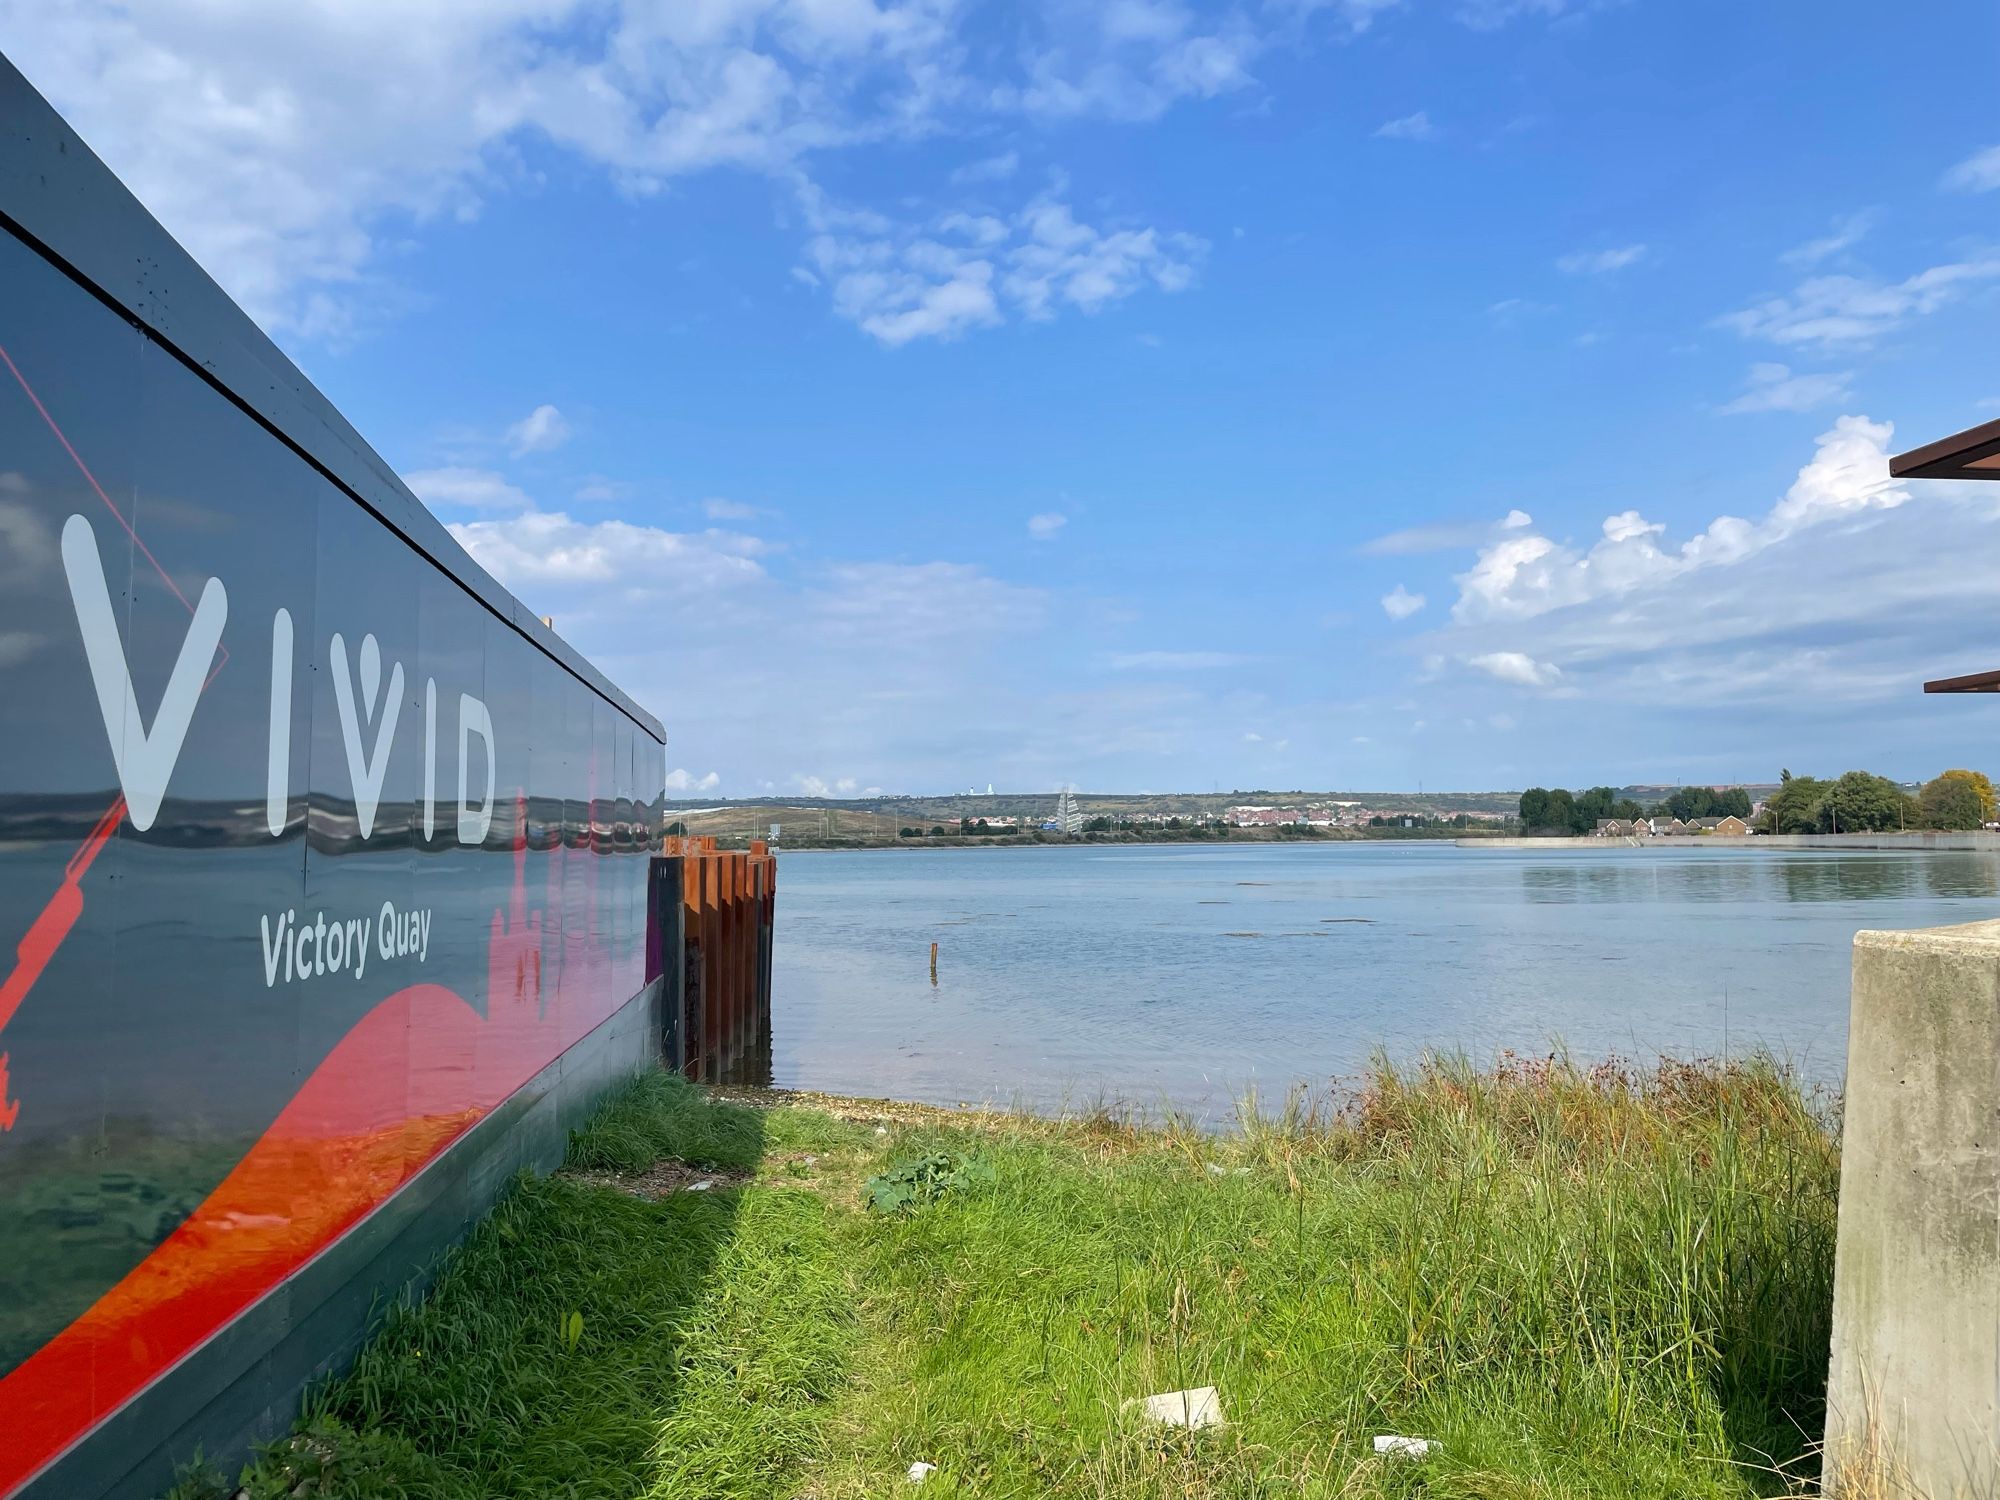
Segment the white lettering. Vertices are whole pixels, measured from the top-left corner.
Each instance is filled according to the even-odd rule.
[[[269,916],[260,916],[267,989],[275,985],[278,969],[278,960],[285,948],[287,918],[281,913],[274,939]]]
[[[392,666],[387,700],[378,720],[375,716],[380,678],[380,649],[372,633],[363,636],[358,656],[363,714],[375,722],[376,732],[372,756],[364,754],[347,652],[344,638],[336,631],[331,640],[334,686],[361,838],[367,839],[372,833],[401,702],[403,675],[401,663]]]
[[[260,939],[267,987],[348,971],[358,980],[364,977],[373,954],[385,962],[412,955],[421,963],[427,956],[432,912],[429,908],[399,912],[392,901],[385,900],[374,915],[329,919],[323,911],[300,923],[295,909],[260,915]]]
[[[490,829],[496,776],[492,722],[489,710],[483,700],[461,693],[458,750],[458,794],[459,798],[458,837],[461,844],[476,845],[483,843]],[[470,810],[468,799],[469,737],[476,733],[483,742],[485,766],[485,793],[481,806],[476,813]]]
[[[279,608],[273,617],[271,659],[269,728],[267,770],[267,828],[273,837],[280,836],[284,831],[289,813],[288,781],[291,717],[293,634],[291,618],[287,610]]]
[[[427,678],[425,689],[425,742],[423,812],[423,829],[425,840],[429,841],[435,833],[436,730],[436,684],[434,678]]]
[[[100,555],[90,523],[80,514],[72,514],[65,524],[60,542],[65,572],[119,780],[135,830],[144,831],[152,827],[183,744],[208,669],[227,619],[227,596],[221,581],[213,576],[206,581],[149,731],[138,708],[130,667],[111,604]]]

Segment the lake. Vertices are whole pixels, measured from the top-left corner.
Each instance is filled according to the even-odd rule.
[[[925,1101],[1085,1107],[1102,1099],[1218,1117],[1249,1087],[1272,1099],[1292,1085],[1353,1076],[1378,1048],[1404,1059],[1426,1048],[1458,1049],[1484,1061],[1505,1047],[1532,1054],[1561,1039],[1578,1057],[1739,1054],[1763,1046],[1817,1080],[1838,1082],[1844,1071],[1851,938],[1857,929],[1929,926],[2000,915],[2000,859],[1991,854],[1782,850],[1751,847],[1523,851],[1387,842],[1279,845],[1087,846],[786,853],[781,860],[774,966],[773,1075],[778,1085]],[[935,988],[928,969],[931,942],[941,950]]]

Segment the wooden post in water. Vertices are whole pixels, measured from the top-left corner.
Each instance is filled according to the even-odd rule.
[[[934,989],[938,984],[938,958],[939,944],[934,940],[930,947],[930,978]]]

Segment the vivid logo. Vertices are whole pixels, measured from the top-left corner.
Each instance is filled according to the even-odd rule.
[[[82,514],[71,514],[62,531],[61,548],[66,577],[120,784],[135,829],[147,831],[158,815],[227,621],[228,595],[219,577],[206,580],[150,727],[140,708],[93,528]],[[336,631],[328,646],[334,692],[360,837],[372,837],[406,682],[402,663],[392,663],[383,695],[381,653],[373,633],[364,635],[351,664],[346,640]],[[486,703],[470,694],[459,695],[457,837],[462,844],[480,844],[490,830],[496,777],[493,725]],[[294,626],[288,611],[281,608],[273,616],[267,783],[267,829],[274,837],[283,834],[288,817]],[[427,839],[435,830],[436,682],[425,679],[425,758],[423,825]],[[476,804],[471,800],[471,740],[480,740],[485,777],[483,794]]]

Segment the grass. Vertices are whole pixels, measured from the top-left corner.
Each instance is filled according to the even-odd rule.
[[[487,1496],[856,1497],[906,1494],[912,1461],[937,1463],[926,1497],[1390,1497],[1748,1496],[1805,1488],[1823,1416],[1837,1175],[1836,1123],[1768,1061],[1582,1069],[1559,1059],[1478,1069],[1449,1059],[1376,1075],[1343,1102],[1247,1113],[1230,1135],[1135,1127],[1108,1116],[1069,1122],[903,1110],[879,1127],[865,1111],[726,1103],[665,1076],[641,1081],[576,1138],[566,1176],[522,1183],[454,1257],[424,1305],[395,1309],[351,1373],[315,1394],[298,1433],[245,1472],[250,1496]],[[1122,1411],[1127,1398],[1206,1384],[1219,1388],[1228,1427],[1194,1434],[1146,1429]],[[711,1191],[634,1195],[662,1157],[717,1172]],[[1423,1461],[1376,1458],[1371,1437],[1392,1431],[1441,1441]]]

